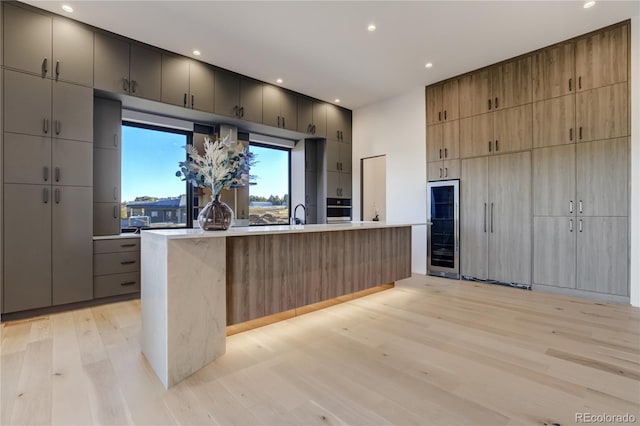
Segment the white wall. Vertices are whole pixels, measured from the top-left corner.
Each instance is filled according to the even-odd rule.
[[[631,30],[631,128],[632,135],[631,140],[631,179],[630,244],[630,257],[631,261],[630,280],[630,298],[632,306],[640,306],[640,16],[632,17]]]
[[[361,170],[360,159],[378,155],[386,155],[386,206],[387,222],[426,223],[427,186],[426,181],[425,121],[425,108],[424,87],[417,88],[399,96],[365,107],[353,111],[353,218],[360,219],[361,197],[360,190]],[[412,234],[412,272],[426,274],[426,226],[414,226]]]

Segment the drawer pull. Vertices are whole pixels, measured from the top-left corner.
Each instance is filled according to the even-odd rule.
[[[137,282],[135,281],[130,281],[126,282],[123,282],[119,285],[124,286],[129,286],[137,284]]]
[[[134,260],[130,260],[132,261],[121,261],[120,264],[122,265],[126,265],[138,263]]]
[[[119,246],[123,248],[130,247],[134,247],[138,244],[132,243],[128,244],[122,244]]]

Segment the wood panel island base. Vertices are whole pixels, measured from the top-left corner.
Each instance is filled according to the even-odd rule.
[[[143,231],[141,238],[142,278],[141,297],[142,317],[141,350],[166,388],[178,383],[225,353],[227,325],[231,325],[230,334],[239,331],[267,316],[264,323],[273,322],[280,313],[283,319],[322,307],[325,300],[330,305],[378,286],[395,282],[411,275],[411,224],[388,224],[376,222],[355,222],[346,224],[278,226],[235,228],[220,232],[205,232],[196,229]]]

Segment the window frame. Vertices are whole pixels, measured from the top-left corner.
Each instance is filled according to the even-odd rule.
[[[249,141],[249,151],[252,145],[258,147],[265,148],[287,152],[288,156],[287,160],[288,164],[288,168],[287,172],[288,176],[288,186],[287,191],[288,195],[287,218],[291,218],[291,179],[291,158],[292,148],[290,148],[274,145],[256,142]],[[284,224],[253,224],[249,223],[250,228],[251,227],[269,226],[280,225]],[[251,190],[249,188],[249,198],[251,194]],[[289,220],[287,220],[287,225],[289,224]],[[256,159],[259,161],[259,158]]]

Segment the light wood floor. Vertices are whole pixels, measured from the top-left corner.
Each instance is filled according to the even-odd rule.
[[[140,303],[132,301],[4,324],[1,328],[1,424],[189,424],[350,425],[407,424],[565,425],[574,423],[576,413],[609,414],[633,414],[640,423],[640,309],[488,285],[418,276],[398,283],[396,288],[227,338],[227,354],[169,391],[164,389],[140,352]]]

